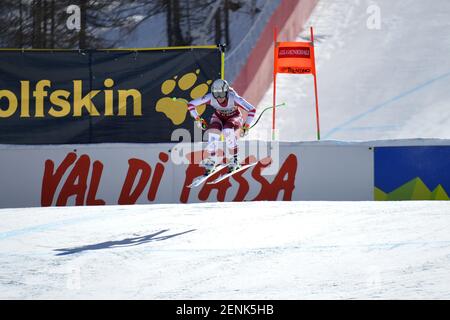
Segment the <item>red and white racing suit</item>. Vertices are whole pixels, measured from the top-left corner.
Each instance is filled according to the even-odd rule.
[[[188,103],[188,108],[191,115],[194,119],[198,117],[198,114],[195,108],[200,105],[206,104],[211,106],[216,109],[210,120],[208,130],[216,129],[208,134],[208,145],[207,150],[210,156],[214,157],[220,140],[220,134],[213,132],[216,130],[221,131],[224,135],[227,147],[232,155],[237,155],[238,151],[237,142],[235,131],[241,128],[243,121],[239,106],[248,112],[248,113],[245,123],[250,125],[254,117],[256,110],[252,105],[230,88],[227,99],[221,104],[213,96],[211,92],[202,97],[194,100]]]

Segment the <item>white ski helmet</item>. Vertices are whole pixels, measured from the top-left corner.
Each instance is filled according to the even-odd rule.
[[[221,79],[217,79],[212,83],[211,87],[211,91],[214,98],[225,98],[228,96],[229,86],[228,82],[225,80]]]

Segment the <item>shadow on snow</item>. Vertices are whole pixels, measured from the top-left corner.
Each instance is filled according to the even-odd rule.
[[[152,234],[131,238],[127,238],[122,240],[112,241],[108,241],[100,243],[71,248],[63,248],[53,250],[60,252],[55,255],[59,256],[73,254],[85,251],[94,250],[98,250],[112,248],[123,247],[127,247],[134,246],[150,242],[166,240],[177,236],[191,232],[197,230],[194,229],[179,233],[168,235],[158,236],[161,234],[168,231],[168,229],[162,230]]]

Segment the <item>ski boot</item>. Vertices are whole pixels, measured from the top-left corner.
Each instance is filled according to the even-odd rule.
[[[235,155],[228,164],[228,172],[231,173],[237,170],[241,167],[240,163],[239,163],[237,155]]]
[[[208,158],[203,161],[203,166],[205,169],[204,177],[205,176],[207,176],[213,172],[216,166],[214,159]]]

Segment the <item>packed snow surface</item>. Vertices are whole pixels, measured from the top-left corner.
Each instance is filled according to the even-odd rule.
[[[279,39],[279,41],[309,41],[309,26],[314,26],[317,66],[321,135],[322,139],[341,140],[361,140],[423,138],[450,138],[450,60],[449,56],[450,40],[450,0],[434,0],[430,2],[419,0],[320,0],[305,27],[296,39]],[[316,122],[313,77],[309,75],[297,75],[279,74],[277,80],[277,103],[286,102],[287,107],[278,109],[276,123],[280,140],[316,140]],[[252,134],[252,138],[271,139],[272,116],[265,115]],[[272,85],[260,103],[259,108],[272,105]]]
[[[382,299],[450,299],[450,202],[409,202],[261,202],[152,205],[9,209],[0,209],[0,299],[7,299]]]

